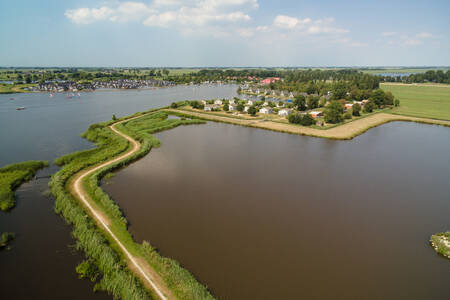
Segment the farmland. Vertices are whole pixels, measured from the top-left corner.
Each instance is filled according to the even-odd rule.
[[[385,83],[381,85],[383,90],[392,92],[394,96],[400,100],[400,106],[392,110],[392,113],[410,116],[446,120],[450,120],[450,86],[446,85],[428,85],[424,84],[420,85],[412,85],[390,84]]]

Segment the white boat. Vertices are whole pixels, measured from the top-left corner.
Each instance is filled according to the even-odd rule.
[[[20,107],[16,108],[16,110],[24,110],[26,108],[24,107]]]

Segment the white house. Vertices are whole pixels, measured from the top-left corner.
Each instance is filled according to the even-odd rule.
[[[251,106],[252,105],[254,105],[254,102],[252,100],[248,100],[247,103],[247,104]]]
[[[280,97],[284,97],[285,96],[283,90],[282,92],[281,90]]]
[[[271,107],[264,107],[259,110],[259,112],[263,114],[271,114],[273,111]]]
[[[237,105],[235,104],[229,104],[229,111],[236,111],[237,109]]]
[[[229,99],[229,104],[234,104],[235,102],[236,101],[232,98]]]
[[[289,97],[291,98],[295,97],[294,96],[292,92],[290,92]]]
[[[248,111],[251,106],[245,106],[244,108],[244,112],[248,112]]]
[[[204,105],[206,105],[208,103],[204,100],[199,101]]]
[[[204,111],[208,112],[212,111],[212,107],[208,105],[209,106],[206,106],[204,107]]]
[[[222,103],[222,100],[218,99],[214,101],[214,104],[219,105],[223,104]]]
[[[279,109],[278,115],[281,116],[286,116],[286,117],[290,115],[291,114],[291,110],[289,109],[281,109],[280,111]]]
[[[269,106],[268,100],[267,102],[266,100],[263,104],[263,106]]]

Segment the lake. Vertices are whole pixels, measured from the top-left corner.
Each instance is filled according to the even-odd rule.
[[[181,127],[155,135],[162,141],[161,148],[153,149],[147,156],[118,172],[104,188],[121,207],[130,223],[130,231],[138,242],[146,239],[164,255],[176,259],[222,299],[447,299],[450,292],[450,265],[448,260],[436,254],[429,244],[430,234],[450,229],[450,186],[448,181],[450,173],[450,141],[449,128],[412,123],[394,122],[372,129],[350,141],[338,141],[293,135],[218,123]]]
[[[109,120],[114,113],[119,117],[161,106],[167,106],[174,101],[230,97],[236,95],[237,85],[207,86],[181,86],[151,90],[111,90],[82,93],[80,97],[66,99],[64,94],[57,94],[51,99],[48,94],[42,93],[0,95],[0,166],[31,159],[52,161],[61,155],[93,147],[93,144],[81,138],[80,134],[87,129],[90,124]],[[9,213],[0,212],[0,232],[8,231],[16,233],[16,239],[12,242],[10,251],[0,251],[0,280],[1,298],[8,299],[111,299],[104,293],[92,293],[93,284],[86,280],[78,280],[74,269],[83,259],[83,255],[73,249],[75,242],[70,236],[71,229],[53,210],[54,200],[42,194],[48,187],[48,177],[26,183],[17,190],[17,206]],[[39,172],[38,177],[55,173],[59,168],[52,166]],[[15,109],[20,106],[27,107],[22,112]]]

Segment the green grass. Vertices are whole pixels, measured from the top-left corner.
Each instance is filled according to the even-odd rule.
[[[381,88],[386,91],[391,91],[396,98],[400,99],[400,107],[394,108],[391,113],[397,114],[418,117],[446,120],[450,120],[450,86],[443,85],[441,86],[429,86],[423,85],[419,86],[411,85],[398,85],[382,84]]]
[[[48,166],[48,162],[42,161],[29,161],[21,163],[13,164],[4,167],[0,169],[0,210],[5,211],[12,209],[15,205],[15,199],[14,190],[18,188],[22,183],[31,179],[39,169],[43,168]]]
[[[10,84],[0,83],[0,94],[5,94],[20,93],[24,93],[29,92],[23,89],[25,88],[34,86],[37,84]]]

